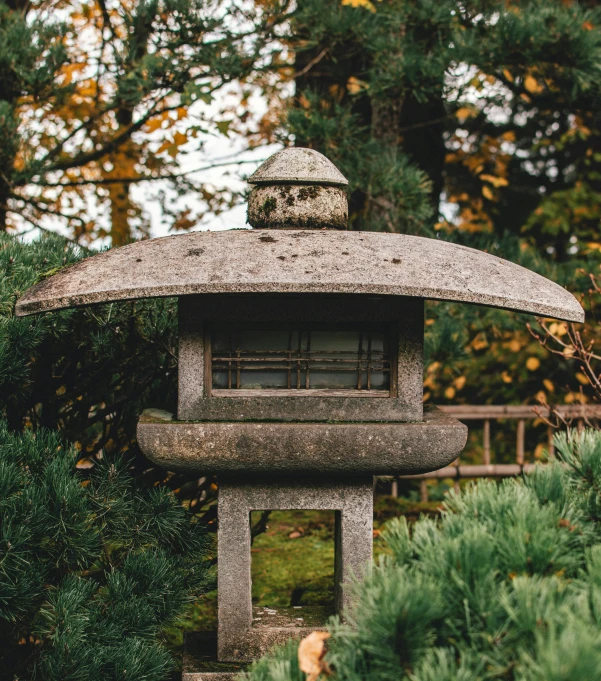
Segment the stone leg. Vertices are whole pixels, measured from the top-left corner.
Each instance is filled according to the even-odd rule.
[[[218,520],[218,656],[220,661],[250,660],[259,656],[274,644],[283,642],[292,636],[302,636],[316,627],[287,626],[281,621],[273,620],[273,626],[267,626],[263,623],[254,626],[251,593],[250,512],[254,510],[332,510],[336,513],[335,579],[335,604],[339,613],[349,605],[349,596],[343,585],[354,575],[360,576],[372,559],[373,477],[368,478],[319,482],[295,480],[252,481],[220,477],[219,486]]]

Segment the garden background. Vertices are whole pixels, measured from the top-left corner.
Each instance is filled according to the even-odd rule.
[[[181,625],[172,626],[190,598],[212,593],[216,484],[212,478],[189,479],[150,467],[135,447],[136,417],[146,405],[174,410],[177,339],[173,301],[127,303],[21,320],[13,316],[14,301],[29,285],[101,247],[118,246],[138,238],[197,229],[244,226],[245,177],[274,150],[290,144],[313,147],[328,156],[349,179],[350,229],[412,233],[456,242],[508,258],[561,283],[581,298],[588,316],[584,327],[540,321],[530,331],[526,318],[515,313],[431,302],[426,309],[425,400],[436,404],[591,404],[599,401],[597,305],[599,301],[601,154],[601,13],[595,2],[545,1],[350,0],[246,1],[192,0],[4,1],[0,3],[0,406],[5,424],[2,433],[0,636],[6,678],[121,678],[135,668],[137,678],[163,679],[171,664],[165,641],[178,648]],[[406,483],[401,501],[381,501],[382,519],[416,507],[417,485]],[[283,518],[280,545],[301,527],[299,553],[313,521]],[[502,461],[513,453],[500,432],[494,445]],[[397,668],[413,674],[417,661],[397,656]],[[188,622],[211,616],[209,610],[187,610]],[[532,460],[544,455],[535,438],[527,444]],[[317,519],[316,543],[329,527]],[[512,483],[488,495],[514,494]],[[434,510],[444,488],[434,487]],[[591,556],[574,562],[583,571]],[[502,673],[517,675],[513,661]],[[271,541],[264,531],[256,542]]]

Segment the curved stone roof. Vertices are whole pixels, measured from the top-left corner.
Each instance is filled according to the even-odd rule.
[[[409,296],[482,304],[571,321],[583,321],[584,313],[578,301],[567,291],[555,283],[518,265],[486,253],[440,240],[397,234],[322,230],[237,230],[217,232],[198,232],[142,241],[101,253],[69,267],[29,289],[17,302],[16,311],[19,316],[70,307],[117,300],[209,293],[319,293]]]
[[[263,163],[248,180],[248,184],[318,184],[340,186],[348,186],[348,181],[331,161],[322,154],[312,149],[300,147],[290,147],[274,154]]]

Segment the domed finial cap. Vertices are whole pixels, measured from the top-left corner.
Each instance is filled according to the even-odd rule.
[[[312,149],[297,147],[291,147],[278,152],[265,161],[248,180],[249,184],[255,184],[259,185],[266,184],[317,184],[329,186],[348,186],[348,181],[331,161],[322,154]]]
[[[305,148],[293,147],[282,150],[266,160],[248,180],[254,186],[249,196],[246,221],[255,229],[347,229],[348,203],[346,192],[347,181],[334,164],[319,152]]]

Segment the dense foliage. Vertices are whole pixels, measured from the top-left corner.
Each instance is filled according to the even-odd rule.
[[[32,674],[45,681],[112,680],[133,678],[150,681],[164,679],[175,662],[161,644],[161,631],[181,613],[191,597],[211,588],[212,574],[207,558],[208,541],[201,525],[193,521],[168,490],[143,490],[133,482],[122,459],[105,459],[86,477],[76,470],[77,450],[46,430],[13,434],[0,422],[0,653],[3,662],[0,678],[9,680],[30,678]]]
[[[325,661],[333,671],[332,680],[482,681],[496,679],[510,681],[577,681],[600,678],[601,667],[601,433],[591,430],[555,436],[559,460],[539,468],[523,481],[484,482],[448,497],[441,520],[422,519],[409,529],[403,518],[389,522],[385,536],[391,555],[379,563],[364,582],[355,586],[356,603],[345,624],[332,620]],[[305,674],[298,671],[297,642],[290,645],[256,664],[246,677],[251,681],[305,681]]]
[[[161,644],[162,630],[180,613],[189,599],[210,586],[205,522],[186,514],[171,491],[151,484],[168,478],[164,471],[150,469],[135,447],[135,423],[144,406],[174,407],[176,317],[173,301],[150,301],[67,311],[27,318],[14,317],[15,298],[40,278],[77,261],[84,254],[57,236],[26,244],[5,234],[0,237],[0,656],[3,660],[0,679],[29,678],[35,668],[36,678],[51,681],[83,679],[163,679],[174,662]],[[180,484],[176,477],[169,477],[171,488]],[[131,473],[137,469],[140,474],[134,483]]]
[[[350,181],[350,225],[354,229],[408,232],[455,241],[524,264],[580,294],[588,290],[587,272],[598,272],[599,232],[598,200],[601,153],[598,103],[601,99],[601,15],[597,2],[552,0],[518,2],[434,0],[424,1],[306,0],[294,10],[289,39],[296,58],[295,95],[283,103],[279,138],[318,148],[338,164]],[[428,360],[425,395],[436,403],[477,403],[578,402],[595,398],[586,376],[575,363],[565,365],[542,350],[528,332],[524,317],[444,304],[428,305]],[[552,332],[567,341],[566,325],[555,325]],[[594,336],[593,321],[586,338]]]
[[[202,153],[207,136],[227,134],[228,124],[214,102],[221,90],[262,71],[270,61],[271,47],[264,42],[276,21],[250,2],[240,9],[236,3],[219,0],[72,0],[3,0],[0,4],[0,155],[3,171],[0,177],[0,231],[16,226],[53,228],[59,220],[83,243],[109,234],[116,245],[148,233],[149,217],[131,194],[132,184],[166,179],[154,198],[164,209],[164,220],[178,228],[194,225],[193,216],[170,206],[164,191],[168,182],[176,194],[196,191],[202,198],[202,207],[217,212],[231,202],[231,194],[200,184],[177,169],[175,161],[191,151]]]
[[[52,236],[29,244],[9,235],[0,235],[0,410],[13,430],[25,426],[61,429],[69,440],[80,444],[82,456],[94,457],[98,452],[135,452],[135,422],[142,408],[151,407],[174,409],[176,384],[176,307],[173,300],[156,300],[105,305],[84,310],[76,309],[24,318],[14,317],[14,305],[18,296],[40,279],[80,259],[84,253],[61,238]]]

